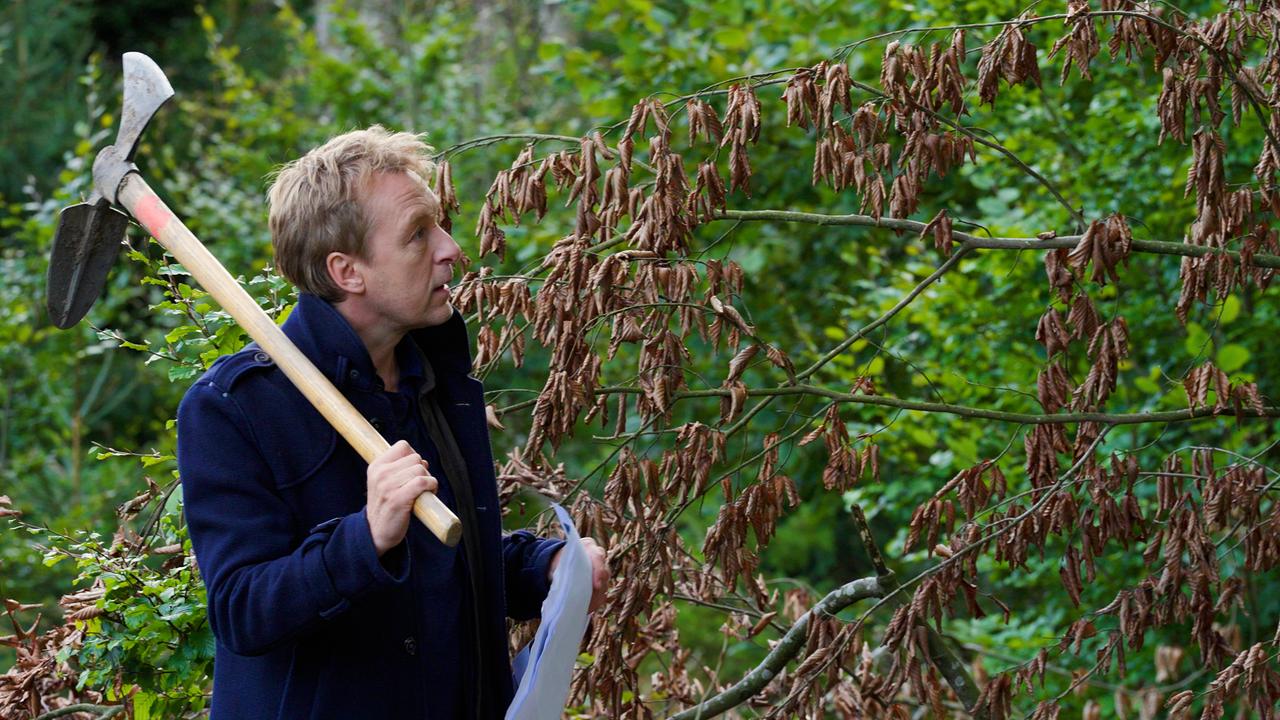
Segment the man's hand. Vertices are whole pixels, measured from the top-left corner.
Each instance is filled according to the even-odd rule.
[[[439,482],[428,473],[427,464],[405,440],[400,440],[371,462],[367,471],[367,517],[376,551],[379,557],[400,543],[406,535],[412,506],[416,498],[424,492],[436,492]]]
[[[592,612],[602,605],[606,597],[610,576],[605,550],[601,547],[591,537],[582,537],[581,543],[591,560],[592,566],[592,596],[588,612]],[[548,580],[552,577],[560,559],[561,550],[556,551],[549,566],[548,573]]]

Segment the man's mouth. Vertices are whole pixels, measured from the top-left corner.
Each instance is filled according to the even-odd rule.
[[[449,289],[448,283],[442,283],[434,287],[433,292],[443,292],[447,295],[450,291],[450,287]]]

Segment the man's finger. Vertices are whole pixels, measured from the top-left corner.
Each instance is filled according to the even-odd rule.
[[[384,465],[380,472],[380,476],[384,482],[392,482],[398,486],[402,483],[403,478],[420,477],[431,474],[422,467],[421,462],[414,461],[409,457],[402,457],[388,465]]]
[[[382,454],[381,458],[394,459],[403,457],[414,453],[413,449],[407,441],[402,439],[391,445],[387,451]]]
[[[422,464],[425,462],[417,452],[411,452],[392,461],[389,465],[393,467],[407,467]]]
[[[425,484],[429,490],[434,492],[438,485],[438,481],[428,472],[420,466],[414,466],[406,469],[396,475],[398,481],[395,486],[398,489],[404,488],[413,483]]]
[[[411,477],[393,492],[400,504],[410,505],[420,495],[425,492],[434,492],[438,486],[437,480],[428,475]]]

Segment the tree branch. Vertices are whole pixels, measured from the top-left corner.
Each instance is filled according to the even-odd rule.
[[[979,689],[965,666],[947,646],[944,639],[937,630],[926,622],[922,622],[918,624],[924,630],[926,638],[926,649],[930,661],[946,681],[968,712],[974,713],[979,695]],[[856,530],[887,593],[897,590],[898,584],[892,572],[888,569],[860,505],[853,503],[851,513]]]
[[[855,529],[861,540],[877,575],[881,577],[887,576],[892,574],[885,562],[877,543],[874,538],[861,506],[854,502],[851,507],[851,513],[854,523]]]
[[[727,210],[715,220],[794,222],[831,226],[853,226],[876,227],[920,233],[926,228],[926,223],[910,220],[852,214],[834,215],[776,210],[743,211]],[[1041,250],[1076,247],[1083,236],[1077,235],[1061,236],[1046,240],[1035,238],[984,238],[953,230],[952,237],[963,247],[981,249]],[[1223,250],[1177,242],[1133,239],[1131,247],[1135,251],[1156,254],[1197,257],[1215,253],[1225,254],[1239,262],[1239,251]],[[1259,253],[1252,257],[1252,264],[1259,267],[1280,268],[1280,256]]]
[[[827,595],[796,621],[774,648],[767,654],[763,661],[731,687],[697,705],[671,716],[670,720],[689,720],[711,718],[739,705],[764,688],[803,648],[807,639],[810,618],[815,614],[833,615],[849,605],[863,599],[883,596],[884,589],[879,578],[870,577],[854,580],[838,588]]]
[[[97,713],[102,720],[116,716],[125,710],[125,705],[99,705],[83,703],[66,706],[53,710],[33,718],[33,720],[50,720],[80,712]]]
[[[1023,424],[1061,424],[1085,422],[1097,422],[1113,425],[1180,422],[1215,416],[1231,416],[1241,418],[1280,417],[1280,406],[1265,406],[1261,413],[1251,408],[1224,408],[1220,410],[1207,406],[1182,410],[1127,413],[1079,412],[1042,414],[1001,411],[950,404],[908,400],[886,396],[857,393],[846,393],[811,385],[804,384],[774,388],[749,389],[746,394],[751,397],[765,397],[807,395],[827,398],[842,403],[875,405],[905,410],[941,413],[973,418]],[[672,399],[732,397],[732,391],[725,387],[703,390],[680,391],[673,394]],[[596,394],[644,393],[640,387],[607,386],[594,390]],[[503,409],[503,413],[531,405],[529,400]]]

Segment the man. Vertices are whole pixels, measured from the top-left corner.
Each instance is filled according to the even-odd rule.
[[[501,718],[513,695],[504,616],[520,620],[538,616],[561,543],[520,532],[503,536],[481,384],[468,376],[471,362],[463,319],[451,305],[449,285],[461,250],[438,223],[442,209],[426,182],[432,171],[426,147],[416,136],[375,127],[339,136],[282,169],[269,192],[271,234],[278,268],[302,293],[282,330],[393,445],[368,466],[255,346],[218,361],[187,393],[178,412],[178,458],[190,535],[207,589],[209,617],[217,642],[212,710],[214,720],[273,718]],[[464,539],[457,548],[447,548],[410,516],[415,497],[434,491],[463,521]],[[601,548],[585,539],[594,567],[592,609],[602,600],[609,575]]]

